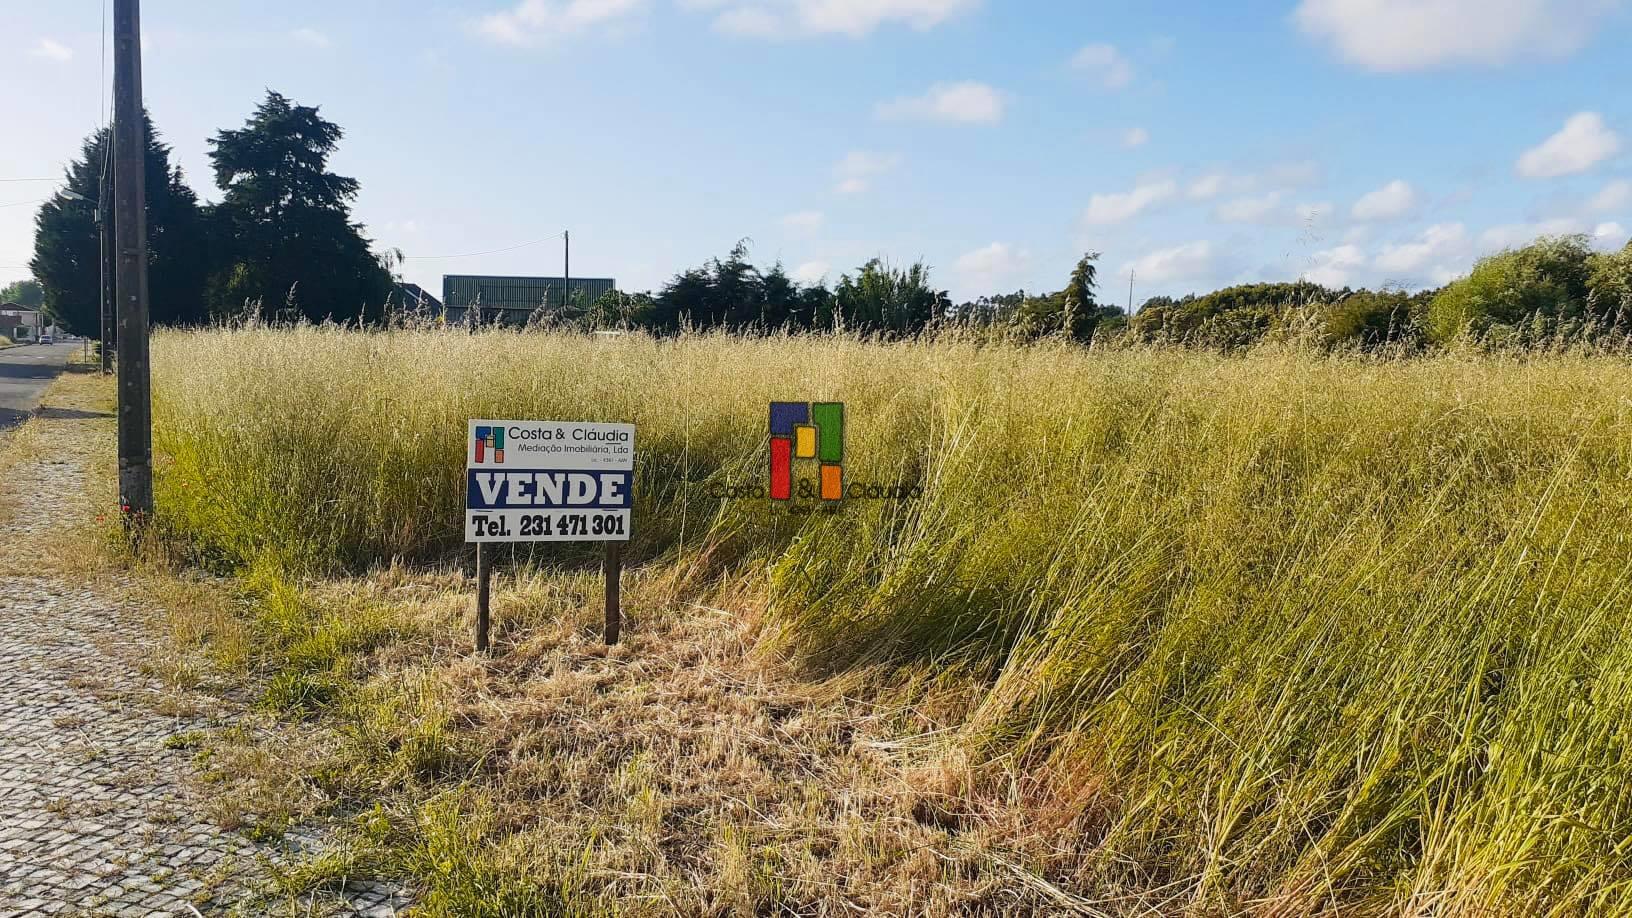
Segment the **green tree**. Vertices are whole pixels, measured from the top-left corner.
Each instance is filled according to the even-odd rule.
[[[1079,259],[1064,290],[1046,296],[1023,298],[1018,310],[1018,320],[1031,334],[1062,335],[1084,342],[1091,340],[1101,322],[1121,314],[1113,307],[1104,307],[1096,302],[1098,252],[1088,252]]]
[[[1351,342],[1369,346],[1419,337],[1422,317],[1433,293],[1412,295],[1400,290],[1361,290],[1325,306],[1321,315],[1328,336],[1335,342]]]
[[[1242,346],[1258,340],[1290,316],[1302,315],[1348,296],[1352,291],[1347,288],[1335,290],[1307,281],[1236,285],[1200,296],[1188,295],[1178,299],[1160,297],[1147,300],[1131,324],[1132,330],[1142,338],[1197,342],[1218,346]]]
[[[1069,283],[1063,292],[1062,305],[1062,328],[1079,340],[1091,336],[1093,324],[1097,324],[1097,314],[1098,306],[1094,300],[1097,286],[1097,262],[1100,257],[1100,252],[1090,252],[1081,257],[1073,270]],[[1083,335],[1080,330],[1085,327],[1088,334]],[[1088,321],[1090,316],[1094,317],[1095,322]]]
[[[0,302],[13,303],[30,308],[39,309],[44,303],[44,290],[38,282],[31,278],[14,282],[0,289]]]
[[[836,318],[849,328],[866,333],[878,333],[895,336],[917,333],[931,323],[949,317],[952,311],[951,300],[945,291],[937,291],[930,285],[928,267],[920,261],[905,269],[894,268],[877,257],[860,267],[855,276],[843,275],[834,293],[834,307]]]
[[[804,330],[832,322],[831,295],[823,284],[802,285],[789,277],[780,262],[763,273],[751,263],[746,239],[737,243],[726,257],[711,259],[701,267],[687,270],[676,275],[643,312],[647,326],[657,331],[672,332],[686,326],[702,329],[721,328],[739,332],[785,328]]]
[[[93,337],[100,334],[101,271],[99,230],[94,220],[111,133],[105,127],[84,140],[80,157],[67,165],[65,186],[42,205],[36,217],[35,254],[30,267],[43,289],[45,310],[55,322],[77,333]],[[156,324],[189,324],[204,320],[203,291],[208,268],[203,216],[195,193],[186,185],[180,168],[170,165],[170,147],[160,141],[150,119],[144,116],[146,151],[144,167],[149,265],[150,320]],[[111,208],[111,186],[106,197]]]
[[[590,329],[615,329],[648,325],[655,304],[653,298],[647,293],[626,293],[615,289],[602,294],[592,305],[585,316],[585,326]]]
[[[1493,330],[1516,328],[1536,320],[1550,321],[1610,318],[1608,307],[1595,309],[1589,283],[1592,253],[1585,235],[1543,237],[1523,248],[1508,250],[1479,260],[1468,276],[1444,287],[1429,306],[1426,325],[1431,340],[1443,344],[1465,333],[1483,334]]]
[[[1632,322],[1632,241],[1617,252],[1592,256],[1590,263],[1589,285],[1593,311],[1606,317],[1609,322],[1618,327],[1624,327]]]
[[[762,318],[761,323],[767,330],[793,326],[800,311],[799,286],[786,272],[782,264],[778,262],[767,272],[763,273],[761,280]],[[807,322],[803,327],[809,327]]]
[[[356,180],[330,173],[327,162],[344,133],[339,126],[322,118],[317,108],[297,105],[271,90],[241,130],[222,130],[210,142],[216,183],[225,195],[213,212],[212,228],[224,247],[223,263],[210,280],[209,300],[217,313],[238,314],[248,305],[312,320],[378,321],[390,291],[390,274],[373,254],[359,224],[352,222],[349,207],[360,189]]]

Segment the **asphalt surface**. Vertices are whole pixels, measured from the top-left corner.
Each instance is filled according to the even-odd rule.
[[[38,406],[44,390],[62,371],[70,357],[84,348],[83,342],[76,342],[50,345],[29,344],[0,350],[0,432],[23,422]]]

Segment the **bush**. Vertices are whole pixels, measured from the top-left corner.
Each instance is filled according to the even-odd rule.
[[[1327,305],[1322,309],[1321,315],[1327,335],[1335,342],[1375,346],[1403,340],[1413,340],[1418,337],[1427,299],[1421,294],[1413,296],[1402,291],[1376,291],[1362,290]]]
[[[1444,287],[1429,307],[1425,330],[1435,343],[1448,343],[1466,334],[1483,335],[1493,331],[1505,332],[1533,325],[1538,317],[1548,324],[1605,319],[1606,311],[1594,308],[1589,285],[1591,251],[1585,235],[1545,237],[1525,247],[1480,259],[1469,276]]]
[[[1232,286],[1201,296],[1189,296],[1176,300],[1165,297],[1149,300],[1130,325],[1132,330],[1139,339],[1150,341],[1190,342],[1210,346],[1230,348],[1247,346],[1260,340],[1271,331],[1309,310],[1347,295],[1348,289],[1334,290],[1306,281],[1292,283],[1263,283]]]
[[[1632,241],[1617,253],[1596,255],[1591,260],[1589,282],[1594,312],[1608,316],[1608,321],[1616,327],[1625,327],[1632,318]]]

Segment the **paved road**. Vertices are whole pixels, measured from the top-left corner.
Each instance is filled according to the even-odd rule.
[[[70,356],[82,350],[83,342],[77,342],[51,345],[26,345],[0,350],[0,432],[22,422],[38,405],[45,388],[59,375]]]
[[[410,897],[398,886],[354,877],[341,892],[308,897],[261,896],[273,865],[289,866],[295,851],[321,850],[324,840],[317,828],[276,842],[259,843],[208,820],[209,804],[198,792],[191,734],[235,723],[236,710],[203,694],[166,684],[143,669],[161,655],[162,637],[149,629],[157,613],[120,596],[130,585],[116,575],[85,582],[31,570],[27,559],[52,552],[57,535],[88,511],[86,437],[74,434],[108,422],[99,415],[64,408],[45,421],[64,443],[49,456],[9,466],[5,485],[31,499],[0,516],[0,918],[57,916],[125,918],[282,915],[387,918],[404,910]],[[42,376],[62,363],[54,349],[36,349],[51,359],[29,362]]]

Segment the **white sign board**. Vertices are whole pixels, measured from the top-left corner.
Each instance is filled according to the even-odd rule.
[[[466,542],[508,542],[628,541],[631,529],[634,446],[634,425],[504,420],[470,420],[467,435],[467,475]]]

